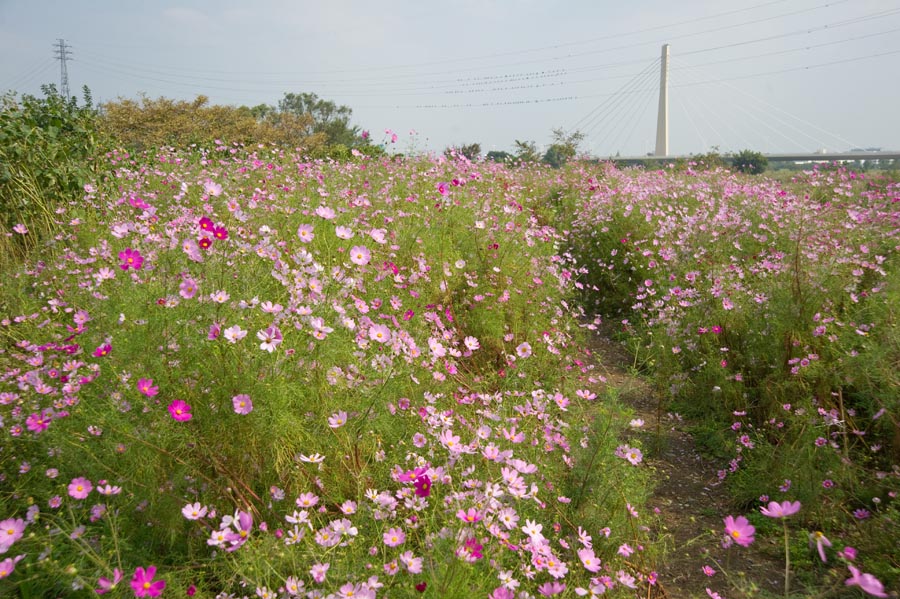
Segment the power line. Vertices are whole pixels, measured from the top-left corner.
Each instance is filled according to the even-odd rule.
[[[54,61],[46,57],[42,57],[33,62],[21,72],[8,81],[2,88],[9,90],[14,90],[18,87],[23,85],[37,75],[44,72],[54,65]]]
[[[770,1],[733,10],[721,12],[658,26],[644,28],[581,40],[505,52],[444,59],[442,60],[384,66],[375,66],[327,71],[316,71],[305,74],[321,74],[371,72],[376,71],[408,69],[421,67],[506,57],[557,49],[574,46],[583,45],[667,29],[755,10],[777,4],[781,4],[792,0],[770,0]],[[203,73],[214,72],[239,75],[249,74],[294,75],[297,71],[273,71],[265,72],[257,70],[243,72],[230,70],[211,71],[177,67],[173,67],[169,70],[181,70],[186,72]],[[851,0],[835,0],[800,12],[805,12],[844,3]],[[82,45],[106,45],[120,49],[122,44],[100,44],[84,40],[78,42]],[[787,15],[799,14],[797,11]]]
[[[466,73],[477,70],[512,67],[537,63],[556,62],[578,57],[659,44],[659,39],[571,54],[500,64],[480,66],[429,73],[424,75],[420,73],[410,73],[392,76],[376,75],[360,78],[338,79],[331,82],[383,81],[393,79],[410,79],[419,80],[424,76],[433,76],[457,73]],[[324,75],[347,74],[359,72],[371,73],[394,70],[411,69],[419,67],[478,60],[529,53],[567,46],[591,43],[651,31],[664,29],[673,25],[666,25],[605,36],[579,42],[571,42],[538,48],[497,54],[400,65],[310,72],[305,75]],[[795,16],[846,3],[852,0],[834,0],[829,2],[802,9],[683,34],[667,36],[666,41],[688,38],[751,25],[756,25],[786,17]],[[805,29],[789,35],[795,35],[873,18],[881,18],[887,14],[900,11],[897,9],[833,23],[820,28]],[[703,21],[719,16],[732,14],[780,3],[785,0],[777,0],[754,6],[680,22],[674,25],[680,25]],[[163,67],[165,76],[188,77],[188,75],[175,75],[170,71],[177,71],[199,73],[224,73],[240,76],[242,72],[192,69],[186,69],[182,67]],[[296,72],[280,71],[269,74],[302,74]],[[312,81],[305,84],[315,84],[332,83],[328,81]],[[158,67],[150,65],[150,70],[156,69],[159,74]],[[258,76],[266,72],[252,71]],[[220,81],[234,81],[234,78],[227,78]],[[245,77],[240,77],[240,81],[246,81]],[[131,64],[125,68],[134,68]]]

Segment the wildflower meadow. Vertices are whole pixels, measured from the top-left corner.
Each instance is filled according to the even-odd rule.
[[[707,539],[736,553],[766,545],[780,564],[781,596],[888,596],[898,577],[900,458],[897,310],[900,185],[835,169],[816,169],[784,182],[717,171],[619,169],[580,161],[559,170],[448,157],[353,156],[346,160],[316,159],[271,147],[220,143],[208,147],[100,154],[92,167],[98,174],[78,195],[51,207],[52,228],[19,221],[6,234],[4,247],[28,247],[2,272],[0,373],[0,595],[27,597],[485,597],[687,597],[655,571],[667,545],[652,502],[652,448],[622,441],[632,415],[586,343],[601,325],[613,331],[634,353],[636,374],[653,381],[660,414],[677,411],[696,420],[696,437],[723,470],[714,482],[731,490],[734,507]],[[707,596],[764,596],[743,580],[727,578],[728,563],[713,564],[698,554],[696,569],[711,573]]]

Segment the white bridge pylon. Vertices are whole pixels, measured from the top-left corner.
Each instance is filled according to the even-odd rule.
[[[660,157],[664,157],[668,155],[668,143],[669,139],[668,128],[668,69],[670,46],[669,44],[662,45],[661,60],[659,102],[656,141],[655,151],[654,155]]]

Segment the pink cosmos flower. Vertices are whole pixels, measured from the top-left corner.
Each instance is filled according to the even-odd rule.
[[[282,342],[283,338],[282,334],[278,327],[273,325],[262,331],[258,331],[257,338],[262,341],[259,348],[271,353],[272,353],[278,345]]]
[[[17,541],[23,537],[25,526],[25,521],[21,519],[7,519],[0,522],[0,553],[4,553]]]
[[[222,186],[214,181],[209,180],[204,183],[204,190],[208,195],[216,197],[221,195],[223,190]]]
[[[243,330],[239,325],[234,325],[228,328],[223,331],[225,339],[232,343],[236,343],[242,339],[247,336],[247,331]]]
[[[25,557],[25,553],[12,558],[8,558],[0,561],[0,579],[8,577],[15,569],[15,565]]]
[[[240,394],[233,397],[232,399],[234,411],[236,414],[245,415],[249,414],[253,409],[252,399],[246,394]]]
[[[137,386],[138,391],[146,396],[151,397],[157,395],[159,390],[158,386],[153,386],[153,381],[154,380],[150,379],[143,378],[138,380]]]
[[[473,563],[478,560],[483,558],[483,545],[479,543],[475,537],[468,537],[463,545],[457,548],[456,555],[461,558],[470,563]]]
[[[328,419],[328,423],[330,428],[336,429],[342,427],[347,421],[347,413],[344,411],[340,411],[332,415]]]
[[[821,531],[817,531],[809,534],[809,541],[810,549],[812,549],[813,544],[815,544],[820,557],[823,563],[827,563],[827,560],[824,547],[831,547],[832,543],[824,535]]]
[[[167,408],[172,418],[177,421],[181,422],[190,420],[192,417],[191,410],[191,406],[182,400],[176,399],[171,402]]]
[[[350,258],[353,263],[362,266],[367,265],[370,261],[371,255],[368,249],[364,246],[353,246],[350,251]]]
[[[226,540],[230,542],[230,546],[225,550],[232,552],[240,548],[246,541],[252,528],[253,522],[252,516],[248,512],[238,511],[235,516],[231,524],[235,528],[235,532],[232,532],[226,535]]]
[[[198,224],[200,229],[204,231],[211,232],[214,230],[214,222],[208,217],[205,216],[200,219]]]
[[[345,226],[337,226],[335,230],[336,236],[341,239],[347,240],[351,239],[354,235],[353,229]]]
[[[182,513],[185,518],[189,520],[197,520],[204,517],[208,512],[208,508],[197,502],[185,505],[182,510]]]
[[[123,579],[124,575],[122,571],[117,568],[115,568],[113,572],[113,580],[110,580],[104,577],[99,577],[98,582],[99,588],[95,589],[95,591],[99,596],[115,589],[119,582]]]
[[[725,529],[728,544],[733,542],[746,547],[753,543],[754,539],[755,527],[753,527],[745,517],[739,515],[736,519],[729,515],[724,519]]]
[[[853,561],[857,558],[857,553],[856,549],[851,546],[846,546],[844,549],[838,552],[839,557],[849,561]]]
[[[519,358],[529,358],[532,354],[532,348],[528,342],[524,342],[516,347],[516,352]]]
[[[763,515],[773,518],[785,518],[799,512],[802,504],[798,501],[793,502],[787,501],[780,503],[774,501],[769,503],[767,507],[761,507],[760,510]]]
[[[102,344],[95,349],[92,354],[95,357],[105,357],[110,353],[112,348],[110,344]]]
[[[29,431],[39,434],[48,428],[53,416],[53,411],[46,409],[39,413],[33,413],[26,418],[26,425]]]
[[[384,325],[374,325],[369,330],[369,338],[380,343],[386,343],[390,341],[391,337],[390,329]]]
[[[475,523],[482,520],[483,516],[479,511],[474,508],[470,508],[465,511],[461,509],[456,513],[457,517],[464,522],[469,523]]]
[[[846,586],[858,586],[865,592],[873,596],[883,598],[888,596],[884,589],[883,585],[876,577],[869,573],[862,573],[852,565],[847,565],[852,577],[844,581]]]
[[[218,226],[213,228],[213,235],[215,239],[220,240],[224,240],[228,238],[228,232],[226,228],[221,226]]]
[[[181,283],[179,287],[179,293],[183,298],[187,299],[191,299],[196,295],[197,291],[197,286],[196,282],[189,278],[185,278]]]
[[[318,504],[319,500],[318,496],[311,492],[305,492],[299,496],[296,500],[296,505],[299,507],[312,507]]]
[[[557,595],[565,591],[566,587],[565,583],[561,583],[557,581],[551,581],[543,584],[538,587],[538,591],[541,595],[546,596],[552,596]]]
[[[68,492],[70,496],[76,499],[85,499],[93,488],[92,482],[83,477],[79,477],[72,480],[68,487]]]
[[[317,563],[312,566],[310,570],[310,574],[315,582],[319,584],[325,581],[326,574],[330,566],[330,563]]]
[[[302,242],[306,243],[311,242],[314,237],[313,226],[309,224],[303,224],[298,227],[297,235]]]
[[[398,528],[392,527],[382,535],[384,544],[390,547],[395,547],[404,543],[406,539],[406,536],[403,530]]]
[[[135,270],[139,270],[142,268],[143,258],[138,250],[133,250],[130,248],[125,248],[127,249],[119,253],[119,259],[123,262],[119,265],[121,269],[127,271],[130,267]]]
[[[443,196],[444,196],[448,195],[449,191],[448,184],[445,182],[439,182],[436,187],[437,187],[437,191]]]
[[[601,564],[600,560],[596,557],[594,552],[592,549],[585,547],[577,551],[577,555],[582,562],[586,570],[590,572],[597,572],[600,570]]]
[[[164,589],[166,585],[164,580],[153,581],[156,571],[156,567],[151,565],[146,568],[146,570],[142,567],[137,568],[130,583],[136,597],[140,598],[145,597],[156,597],[160,595]]]

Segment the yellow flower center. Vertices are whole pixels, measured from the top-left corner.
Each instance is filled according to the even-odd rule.
[[[151,586],[152,585],[148,582],[144,582],[143,585],[143,587],[145,590],[150,588]]]
[[[740,532],[736,530],[733,530],[731,534],[735,539],[740,538]]]

